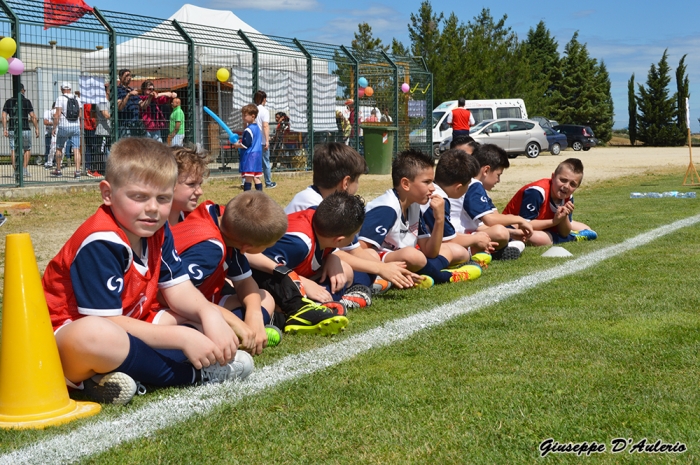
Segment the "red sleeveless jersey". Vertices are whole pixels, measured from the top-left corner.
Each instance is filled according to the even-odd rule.
[[[79,313],[70,276],[70,267],[84,242],[91,234],[99,232],[114,232],[129,247],[130,255],[129,267],[123,276],[122,307],[122,314],[133,318],[148,321],[155,315],[152,311],[159,307],[157,300],[158,284],[161,265],[161,251],[164,240],[164,228],[159,229],[152,237],[147,239],[148,255],[148,272],[144,276],[136,269],[127,236],[117,223],[108,206],[102,205],[97,212],[85,221],[49,263],[44,274],[42,282],[54,330],[68,321],[74,321],[85,316]]]
[[[317,212],[314,208],[301,211],[287,215],[288,223],[287,234],[298,236],[306,236],[305,242],[310,243],[309,251],[304,260],[292,269],[299,275],[308,278],[316,274],[323,264],[316,261],[315,256],[318,246],[312,224],[313,215]],[[331,252],[331,248],[323,252],[322,260]]]
[[[551,189],[551,178],[545,178],[529,184],[521,188],[508,203],[503,212],[503,214],[507,214],[520,215],[523,196],[524,192],[530,188],[536,188],[542,191],[544,195],[543,203],[540,206],[536,219],[540,220],[553,219],[554,217],[554,212],[550,207],[551,203],[551,197],[550,193]],[[568,197],[564,203],[570,201],[572,197]]]
[[[468,109],[464,108],[456,108],[452,110],[452,126],[453,130],[470,130],[470,119],[471,113]]]
[[[170,227],[174,240],[175,248],[180,255],[191,247],[202,242],[215,239],[225,246],[225,242],[219,228],[212,219],[208,207],[213,206],[217,207],[219,217],[223,214],[225,206],[217,206],[213,201],[205,201],[187,215],[184,221]],[[222,253],[222,257],[214,273],[205,279],[198,287],[201,293],[209,300],[213,302],[218,302],[220,298],[220,293],[224,285],[226,275],[225,264],[226,255]]]

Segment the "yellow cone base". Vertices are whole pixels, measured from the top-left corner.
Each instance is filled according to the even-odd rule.
[[[89,417],[98,414],[101,410],[101,405],[93,402],[80,402],[70,399],[68,405],[58,411],[46,412],[35,415],[20,415],[16,416],[0,415],[0,428],[7,429],[42,429],[51,426],[55,426],[67,423],[79,418]]]

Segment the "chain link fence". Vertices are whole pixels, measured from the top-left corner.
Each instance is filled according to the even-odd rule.
[[[227,11],[216,13],[187,4],[168,20],[97,9],[90,11],[67,5],[57,6],[35,0],[0,0],[0,36],[13,38],[18,45],[14,57],[24,63],[24,73],[0,75],[0,89],[3,99],[3,135],[0,139],[0,186],[22,186],[42,183],[93,182],[102,178],[111,144],[125,136],[146,136],[168,143],[197,145],[212,154],[211,174],[215,175],[238,170],[238,153],[229,142],[228,132],[204,111],[205,107],[219,117],[228,129],[240,135],[245,130],[240,108],[252,102],[256,91],[266,92],[266,108],[270,111],[269,144],[272,171],[310,170],[315,145],[332,141],[347,143],[363,153],[362,124],[383,124],[398,128],[393,153],[411,147],[428,151],[432,149],[432,77],[422,59],[354,50],[348,47],[260,34]],[[79,94],[82,105],[80,118],[76,121],[66,119],[68,100]],[[226,69],[227,79],[219,80],[217,72]],[[410,86],[407,92],[401,89],[404,83]]]

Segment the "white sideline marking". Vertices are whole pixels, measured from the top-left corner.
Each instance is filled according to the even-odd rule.
[[[287,381],[319,371],[347,360],[370,349],[388,345],[407,338],[417,332],[443,323],[453,318],[502,301],[542,284],[586,269],[604,260],[641,246],[663,236],[700,222],[700,214],[644,233],[616,245],[610,246],[552,268],[523,277],[511,282],[491,287],[428,311],[388,322],[381,326],[318,349],[286,357],[278,362],[257,370],[242,384],[230,383],[185,389],[176,395],[159,400],[115,418],[91,422],[69,433],[47,439],[1,456],[0,464],[67,463],[105,451],[121,443],[149,436],[159,430],[187,419],[196,414],[204,414],[221,404],[236,401]]]

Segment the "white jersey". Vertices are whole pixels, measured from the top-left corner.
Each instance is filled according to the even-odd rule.
[[[311,208],[317,207],[323,199],[320,193],[316,187],[312,185],[296,194],[284,210],[285,214],[289,214]]]
[[[457,199],[449,199],[451,214],[451,222],[457,233],[471,233],[477,230],[477,229],[482,223],[480,220],[472,218],[468,213],[465,204],[466,194]],[[472,179],[470,186],[474,183],[479,181]]]
[[[416,203],[409,205],[406,218],[404,217],[397,194],[394,189],[389,189],[384,194],[370,202],[366,207],[366,214],[365,221],[359,235],[359,239],[368,243],[380,250],[397,250],[407,247],[415,247],[419,238],[431,236],[426,230],[423,221],[420,205]]]

